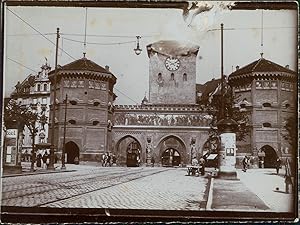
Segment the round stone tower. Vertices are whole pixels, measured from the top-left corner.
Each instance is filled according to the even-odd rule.
[[[250,121],[251,131],[245,140],[237,143],[237,160],[241,161],[244,155],[251,156],[254,166],[262,168],[274,168],[277,157],[285,158],[291,158],[297,154],[297,149],[293,149],[286,137],[288,135],[285,126],[289,118],[295,118],[297,105],[296,99],[297,87],[297,73],[289,69],[288,66],[284,67],[261,57],[261,58],[241,68],[237,67],[235,71],[229,75],[229,82],[232,87],[237,98],[237,105],[240,109],[248,112]]]
[[[108,65],[104,68],[91,61],[84,57],[80,59],[58,68],[57,72],[56,83],[57,88],[56,93],[56,107],[55,118],[54,145],[58,154],[61,155],[63,147],[63,140],[65,134],[65,143],[66,163],[72,163],[78,159],[84,161],[99,161],[102,153],[111,151],[111,134],[113,106],[113,102],[116,96],[113,92],[113,88],[117,78],[109,71]],[[54,88],[54,83],[55,69],[49,73],[49,78],[51,82],[51,104],[53,104]],[[50,120],[52,119],[53,106],[51,107]],[[66,132],[64,132],[64,124],[66,122]],[[51,136],[51,131],[52,125],[48,134]],[[65,111],[66,112],[66,121],[65,119]]]

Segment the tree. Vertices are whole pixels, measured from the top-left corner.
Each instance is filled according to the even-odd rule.
[[[239,101],[240,103],[240,96],[235,96],[230,85],[225,83],[223,93],[219,90],[209,99],[206,102],[206,107],[211,109],[212,120],[210,124],[210,128],[209,137],[211,139],[215,139],[219,136],[219,132],[217,128],[217,123],[226,116],[227,116],[237,122],[238,126],[236,132],[235,130],[237,141],[243,141],[250,133],[251,128],[249,122],[250,112],[245,109],[241,109],[240,107],[236,106]]]
[[[11,99],[6,104],[4,108],[4,120],[5,126],[6,126],[14,121],[17,121],[20,126],[19,126],[23,132],[25,126],[27,127],[30,133],[32,139],[31,166],[31,171],[34,171],[35,153],[35,138],[38,131],[38,124],[41,122],[42,126],[46,123],[46,119],[44,114],[40,115],[36,109],[31,105],[22,105],[21,103],[17,103],[15,100]]]
[[[297,139],[298,141],[297,132],[297,117],[295,116],[291,116],[286,119],[286,124],[285,122],[284,128],[286,132],[285,132],[282,134],[285,140],[289,141],[288,142],[291,146],[293,150],[295,150],[297,146]]]

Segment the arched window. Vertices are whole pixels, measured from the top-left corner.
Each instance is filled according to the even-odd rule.
[[[263,107],[271,107],[271,104],[269,103],[263,103]]]
[[[187,74],[185,72],[183,75],[183,81],[187,81]]]
[[[70,103],[72,105],[77,105],[77,102],[75,100],[71,100]]]
[[[271,123],[265,122],[264,124],[263,122],[263,127],[271,127]]]
[[[174,75],[174,73],[171,73],[171,80],[175,80]]]
[[[38,92],[41,91],[41,85],[39,84],[37,84],[37,90]]]
[[[93,121],[92,124],[94,125],[98,125],[99,123],[99,121]]]
[[[74,120],[70,120],[68,121],[70,124],[74,124],[72,125],[76,124],[76,121]]]
[[[94,102],[93,105],[96,106],[100,105],[100,103],[98,102]]]
[[[44,91],[47,91],[47,84],[44,84]]]

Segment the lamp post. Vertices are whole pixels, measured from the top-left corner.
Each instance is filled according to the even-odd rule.
[[[55,65],[54,82],[53,99],[52,108],[52,112],[51,135],[51,139],[50,156],[50,160],[49,165],[47,169],[50,170],[55,170],[54,165],[54,156],[55,142],[54,144],[55,139],[54,137],[55,131],[54,133],[55,125],[55,120],[56,102],[56,97],[57,79],[57,66],[58,54],[58,50],[59,36],[60,38],[59,32],[59,28],[57,28],[56,44],[56,48]]]
[[[62,156],[62,164],[61,168],[62,170],[66,169],[65,162],[65,146],[66,130],[66,124],[67,124],[66,120],[67,116],[67,108],[68,96],[66,93],[65,104],[64,120],[64,126],[63,141]]]

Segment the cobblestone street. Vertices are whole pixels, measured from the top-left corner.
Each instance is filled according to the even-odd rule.
[[[56,173],[9,177],[2,178],[2,206],[43,207],[70,208],[105,208],[128,209],[188,210],[198,210],[205,209],[207,200],[208,184],[208,179],[203,177],[186,176],[186,169],[180,168],[154,168],[142,167],[136,168],[114,167],[93,167],[72,165],[76,171]]]

